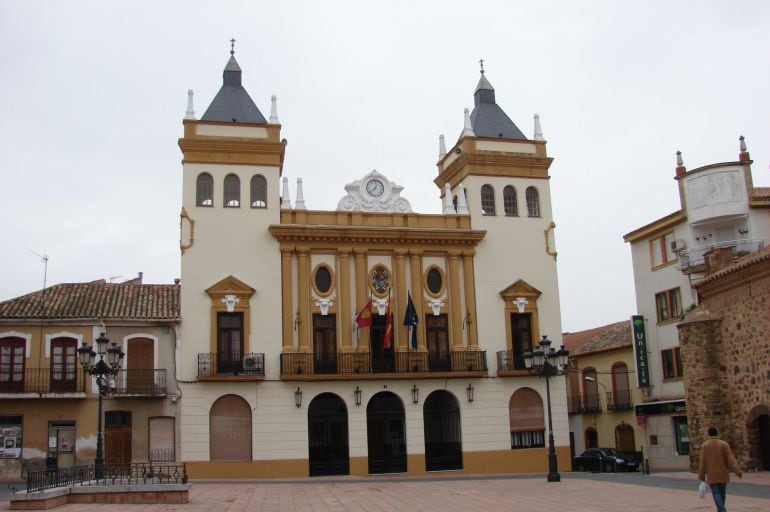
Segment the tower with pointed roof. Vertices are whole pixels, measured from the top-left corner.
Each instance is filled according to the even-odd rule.
[[[276,115],[273,123],[267,120],[244,87],[241,69],[232,50],[223,73],[222,86],[200,119],[196,119],[191,99],[184,121],[184,135],[178,142],[183,154],[181,232],[182,313],[186,319],[181,331],[188,353],[218,353],[218,347],[209,332],[223,314],[245,333],[239,352],[254,352],[257,341],[249,336],[249,321],[259,320],[262,335],[280,340],[280,326],[267,320],[281,315],[280,302],[273,299],[281,293],[280,276],[274,270],[280,267],[280,255],[266,227],[280,222],[281,199],[279,189],[285,147]],[[182,379],[195,379],[198,361],[185,359],[180,368]],[[260,282],[262,293],[256,295],[248,283]]]
[[[549,168],[553,160],[547,154],[537,114],[535,118],[533,139],[528,139],[497,102],[495,92],[482,67],[481,74],[473,95],[475,108],[470,112],[466,111],[465,127],[455,145],[439,158],[438,175],[433,181],[443,192],[444,212],[453,208],[457,214],[468,213],[473,228],[487,231],[484,240],[475,248],[474,267],[477,285],[477,306],[479,310],[478,337],[482,339],[493,337],[502,329],[509,333],[516,330],[515,322],[527,322],[533,332],[554,336],[561,332],[554,232],[555,224],[552,218]],[[527,299],[526,305],[522,309],[514,303],[517,298]],[[509,350],[516,341],[507,340]],[[481,321],[482,316],[495,320]],[[501,296],[507,299],[504,304],[499,300]],[[507,325],[497,325],[504,320]]]

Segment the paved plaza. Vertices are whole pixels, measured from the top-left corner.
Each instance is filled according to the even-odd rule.
[[[547,483],[544,475],[440,476],[407,479],[402,476],[327,478],[292,480],[207,482],[192,482],[189,503],[185,505],[93,505],[71,504],[55,508],[61,512],[89,511],[124,512],[165,511],[235,512],[248,511],[277,512],[302,511],[322,512],[373,511],[383,512],[432,511],[448,512],[489,511],[529,511],[556,510],[571,512],[635,511],[671,512],[715,510],[710,494],[704,500],[697,497],[697,478],[691,473],[621,474],[564,473],[560,483]],[[770,510],[770,472],[745,474],[742,480],[735,479],[728,487],[728,511],[733,512],[764,512]],[[0,510],[9,510],[8,501],[2,501]]]

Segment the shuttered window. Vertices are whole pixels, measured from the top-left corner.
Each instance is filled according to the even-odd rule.
[[[530,388],[521,388],[512,395],[509,404],[509,411],[511,438],[511,445],[512,449],[544,446],[544,418],[542,401],[539,394]]]
[[[175,461],[175,438],[174,417],[155,417],[149,419],[149,462],[166,462]]]
[[[252,459],[251,439],[251,409],[249,405],[243,398],[233,395],[225,395],[217,400],[212,406],[210,413],[210,461],[248,461]]]

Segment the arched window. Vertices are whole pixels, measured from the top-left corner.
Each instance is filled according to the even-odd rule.
[[[250,191],[250,203],[252,208],[267,208],[267,183],[265,177],[261,175],[255,175],[251,178]]]
[[[636,450],[634,430],[630,425],[623,422],[616,427],[615,432],[615,449],[622,452],[632,452]]]
[[[503,189],[504,210],[506,216],[518,216],[518,207],[516,189],[512,186],[508,185]]]
[[[210,461],[248,461],[252,460],[251,413],[251,406],[242,398],[235,395],[224,395],[215,401],[210,410]]]
[[[613,365],[611,370],[612,374],[612,387],[613,391],[612,396],[613,400],[612,409],[627,409],[631,407],[631,401],[628,377],[628,366],[624,363],[620,362]],[[608,403],[608,409],[610,408]]]
[[[237,175],[233,174],[228,174],[224,180],[224,207],[240,207],[240,181]]]
[[[542,399],[538,393],[530,388],[522,388],[514,392],[509,401],[509,413],[511,437],[511,448],[515,449],[545,446],[545,428]]]
[[[541,215],[540,211],[539,194],[538,190],[534,187],[528,187],[526,190],[526,199],[528,214],[529,217],[540,217]]]
[[[494,190],[492,186],[488,184],[486,184],[481,187],[481,198],[482,214],[484,215],[495,216],[495,205]]]
[[[196,184],[196,206],[213,206],[213,179],[211,175],[207,173],[202,173],[197,177]]]

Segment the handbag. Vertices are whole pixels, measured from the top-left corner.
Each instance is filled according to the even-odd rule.
[[[705,498],[708,486],[706,482],[705,481],[701,481],[699,482],[698,491],[698,495],[701,499]]]

